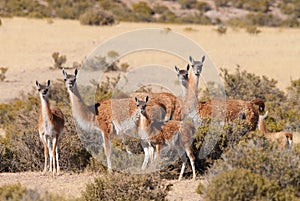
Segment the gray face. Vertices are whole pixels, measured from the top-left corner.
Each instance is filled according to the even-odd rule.
[[[180,84],[181,85],[185,87],[187,87],[189,76],[188,78],[189,65],[188,65],[186,70],[181,70],[176,66],[175,65],[175,69],[177,73],[178,80]]]
[[[146,115],[146,108],[148,100],[148,95],[147,97],[146,95],[145,100],[140,100],[136,97],[135,96],[136,105],[141,114]]]
[[[203,56],[201,60],[197,61],[196,61],[191,57],[190,56],[190,60],[193,72],[195,76],[199,77],[202,71],[203,65],[204,60],[205,62],[205,56]]]
[[[50,84],[50,80],[48,80],[46,84],[47,85],[42,85],[37,81],[36,80],[36,84],[39,94],[40,94],[44,97],[47,97],[48,95]]]
[[[78,71],[79,70],[75,69],[74,75],[68,74],[66,73],[64,69],[62,70],[63,72],[65,84],[67,88],[68,89],[72,91],[76,82],[77,75]]]

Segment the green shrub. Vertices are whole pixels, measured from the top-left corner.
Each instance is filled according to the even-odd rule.
[[[167,186],[162,183],[160,179],[154,176],[148,175],[127,175],[116,173],[112,175],[105,176],[96,178],[94,182],[87,184],[85,191],[83,191],[82,195],[84,200],[88,201],[107,200],[166,200],[167,190]]]
[[[81,24],[86,25],[97,25],[101,26],[106,25],[111,25],[115,23],[115,20],[113,15],[106,11],[101,9],[87,9],[81,16],[80,14],[79,20]]]

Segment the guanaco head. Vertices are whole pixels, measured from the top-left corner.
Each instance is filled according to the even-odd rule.
[[[202,57],[201,60],[197,61],[195,61],[190,55],[189,59],[191,63],[192,69],[195,76],[199,77],[202,71],[203,65],[204,60],[205,62],[205,56]]]
[[[76,70],[75,68],[74,75],[68,74],[67,73],[63,68],[62,70],[64,77],[65,84],[68,90],[73,91],[74,85],[75,85],[78,72],[77,68]]]
[[[43,97],[47,97],[48,95],[48,93],[50,85],[50,80],[48,80],[46,84],[47,85],[42,85],[37,81],[36,80],[36,84],[39,94]]]
[[[146,96],[144,101],[142,100],[140,100],[136,97],[135,96],[136,105],[138,109],[138,112],[143,115],[146,116],[146,108],[149,97],[147,96]]]
[[[188,84],[188,72],[190,67],[189,63],[186,68],[186,70],[180,70],[175,64],[175,71],[176,69],[178,79],[180,84],[186,88],[187,88]]]

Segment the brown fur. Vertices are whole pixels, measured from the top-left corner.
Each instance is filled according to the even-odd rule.
[[[108,170],[111,171],[111,140],[113,136],[114,121],[116,124],[120,122],[129,118],[133,115],[136,110],[135,102],[133,98],[117,99],[111,99],[105,100],[90,107],[86,106],[81,97],[77,88],[76,82],[77,76],[77,68],[74,75],[69,75],[63,70],[64,77],[65,79],[65,83],[69,93],[72,106],[73,115],[76,120],[83,129],[87,129],[88,132],[95,132],[88,129],[93,129],[100,130],[103,134],[103,146],[107,160]],[[120,132],[123,130],[117,130]]]
[[[165,92],[161,92],[163,93],[135,93],[130,96],[132,97],[136,97],[140,99],[144,99],[147,95],[149,98],[149,100],[147,104],[147,113],[148,113],[151,120],[162,121],[168,120],[172,119],[174,111],[175,111],[176,96],[173,95],[173,94]],[[158,106],[159,106],[165,110],[165,118],[163,119],[161,119],[160,111],[155,111],[155,107]]]
[[[286,147],[291,149],[292,148],[293,140],[293,133],[289,132],[283,132],[285,131],[270,133],[271,132],[267,132],[266,127],[264,121],[264,120],[267,116],[267,112],[265,115],[261,115],[259,116],[259,120],[258,129],[263,133],[266,138],[270,140],[278,143],[278,148],[282,149]]]
[[[192,123],[172,120],[165,122],[152,122],[147,114],[147,109],[140,108],[140,116],[138,126],[140,131],[141,124],[145,127],[147,127],[142,130],[146,131],[149,137],[148,139],[145,139],[145,141],[149,141],[156,146],[156,153],[157,159],[159,159],[161,147],[165,144],[173,144],[178,146],[184,149],[189,158],[193,168],[193,180],[196,177],[194,163],[194,158],[192,150],[192,137],[195,132],[195,128]],[[184,154],[183,164],[179,179],[179,181],[182,177],[185,166],[186,159]],[[137,107],[147,104],[147,97],[145,102],[139,101],[136,97]],[[142,123],[141,116],[145,117],[144,121],[146,122]]]
[[[244,114],[246,118],[245,120],[250,123],[250,130],[255,130],[257,126],[259,117],[259,112],[262,112],[264,108],[264,102],[260,99],[256,99],[252,101],[247,101],[231,99],[228,99],[225,101],[218,99],[213,99],[203,102],[198,102],[198,108],[201,119],[202,118],[208,117],[220,120],[224,119],[227,123],[227,121],[232,121],[237,118],[243,113]]]
[[[40,85],[36,80],[36,85],[38,89],[40,96],[41,101],[39,117],[38,123],[39,135],[44,147],[44,169],[43,174],[45,174],[47,170],[47,165],[48,159],[49,149],[52,148],[52,154],[53,158],[50,162],[50,171],[52,171],[53,176],[57,173],[61,172],[60,171],[58,160],[58,158],[56,158],[58,143],[59,143],[64,126],[64,116],[61,110],[57,106],[51,105],[50,104],[48,97],[48,91],[50,83],[50,80],[46,86],[42,85]],[[52,147],[48,147],[47,140],[54,140],[52,139],[56,139],[55,141],[51,143]],[[51,129],[46,125],[46,121],[48,121],[52,125],[52,129]],[[46,104],[45,105],[45,110],[46,111],[43,111],[42,103]],[[44,112],[46,112],[45,113],[47,117],[48,118],[44,119]],[[53,163],[53,168],[52,165],[52,161]],[[49,129],[48,131],[47,128]]]

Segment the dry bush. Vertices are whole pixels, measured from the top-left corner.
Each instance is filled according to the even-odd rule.
[[[148,22],[154,21],[153,17],[154,13],[153,9],[145,2],[141,1],[140,2],[134,3],[132,6],[132,10],[134,14],[135,21]]]
[[[94,179],[96,180],[92,183],[87,184],[85,191],[82,192],[83,199],[87,201],[108,200],[166,200],[166,197],[168,189],[166,185],[162,183],[161,179],[156,176],[150,175],[127,175],[118,173],[114,173],[113,175],[104,176]]]
[[[223,25],[219,25],[216,30],[218,33],[222,35],[222,34],[226,34],[227,31],[227,27]]]
[[[8,69],[7,67],[0,67],[0,82],[4,81],[6,79],[6,75],[5,75]]]
[[[55,53],[52,53],[52,57],[54,61],[54,63],[53,67],[50,67],[50,69],[61,69],[64,67],[62,66],[65,62],[66,64],[67,59],[65,55],[58,55],[61,53],[57,52],[53,52]]]
[[[89,9],[87,10],[81,16],[80,14],[79,20],[82,25],[97,25],[101,26],[106,25],[111,25],[115,23],[115,21],[114,16],[110,13],[104,10],[100,9]]]
[[[223,172],[218,175],[211,180],[211,184],[206,191],[206,195],[205,200],[210,201],[216,200],[221,201],[225,201],[230,200],[234,201],[247,200],[283,200],[295,200],[295,196],[293,196],[293,191],[290,187],[283,190],[278,186],[276,180],[270,180],[266,177],[262,175],[252,172],[246,169],[234,168],[228,171]],[[202,186],[198,186],[197,191],[199,193],[204,190]]]
[[[5,201],[25,201],[23,200],[30,201],[68,201],[69,199],[64,198],[64,197],[48,193],[43,194],[43,195],[36,190],[27,189],[26,187],[22,186],[18,183],[16,184],[12,184],[0,186],[0,200]]]
[[[259,137],[261,133],[251,133],[247,140],[241,143],[233,149],[225,153],[219,161],[213,165],[205,176],[208,182],[207,187],[199,186],[198,191],[203,193],[207,196],[207,200],[226,200],[226,197],[233,198],[230,200],[294,200],[299,199],[300,193],[300,152],[297,150],[279,150],[276,144],[270,142],[263,137]]]
[[[254,26],[247,26],[246,28],[246,32],[250,34],[256,35],[260,33],[261,31],[258,27]]]

